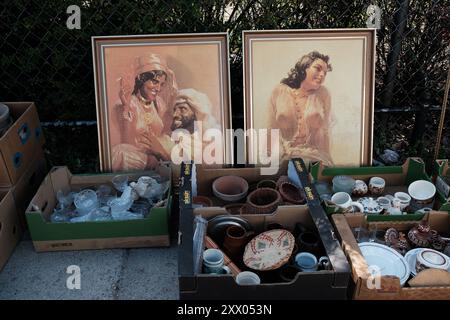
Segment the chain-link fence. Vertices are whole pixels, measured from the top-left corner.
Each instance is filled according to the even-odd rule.
[[[380,28],[377,33],[376,92],[376,108],[374,141],[376,158],[386,147],[400,152],[400,163],[406,156],[420,156],[430,161],[433,155],[450,53],[450,0],[425,1],[391,0],[368,1],[288,0],[203,0],[194,2],[178,0],[147,0],[117,1],[7,0],[0,12],[0,26],[2,37],[0,41],[0,75],[1,101],[31,100],[36,102],[42,121],[96,120],[91,42],[92,35],[189,33],[228,31],[230,35],[231,90],[234,128],[243,127],[242,56],[241,30],[260,29],[365,28],[371,17],[368,7],[375,4],[380,10]],[[96,126],[46,126],[47,149],[53,151],[49,158],[52,164],[66,163],[75,171],[98,171]],[[81,17],[80,29],[70,29],[65,25],[69,15],[66,10],[71,5],[79,5]],[[450,157],[449,124],[448,119],[444,128],[440,157]]]

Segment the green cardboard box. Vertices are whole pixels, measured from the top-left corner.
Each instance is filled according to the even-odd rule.
[[[166,207],[152,208],[148,216],[144,219],[123,221],[103,221],[72,223],[50,223],[50,216],[57,203],[56,194],[58,190],[66,191],[104,184],[111,184],[111,180],[117,174],[77,175],[72,175],[67,167],[54,167],[46,177],[28,207],[26,217],[32,240],[37,252],[50,251],[116,248],[149,247],[155,247],[170,246],[168,222],[170,217],[171,195],[170,190]],[[161,165],[157,170],[160,175],[171,178],[171,171],[169,165]],[[131,181],[151,172],[141,172],[129,173]]]
[[[351,176],[355,179],[359,179],[364,181],[368,184],[369,179],[375,176],[383,178],[386,183],[384,194],[393,194],[399,191],[407,192],[408,185],[417,180],[424,180],[431,181],[425,170],[425,165],[422,159],[418,158],[408,158],[403,165],[399,166],[362,167],[354,167],[350,168],[340,167],[326,167],[320,161],[312,165],[310,171],[314,181],[325,181],[331,184],[334,176],[339,175],[347,175]],[[424,215],[420,213],[411,213],[406,215],[397,215],[393,216],[387,215],[368,215],[368,221],[391,221],[395,220],[400,221],[405,220],[420,220]],[[342,209],[324,200],[324,206],[327,214],[342,213]]]

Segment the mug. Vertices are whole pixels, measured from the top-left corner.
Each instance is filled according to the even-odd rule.
[[[329,270],[331,266],[331,264],[329,258],[327,256],[323,256],[319,258],[318,264],[318,268],[322,270]]]
[[[236,277],[235,281],[240,285],[257,285],[261,283],[261,281],[258,275],[255,273],[248,271],[242,271],[244,272],[240,272]]]
[[[221,273],[224,265],[224,257],[223,252],[217,249],[208,249],[204,251],[203,256],[203,261],[204,269],[205,273]]]
[[[357,207],[360,211],[360,212],[364,212],[364,207],[358,202],[354,202],[349,194],[345,192],[337,192],[332,196],[331,201],[332,202],[339,207],[344,209],[344,210],[349,208],[353,206]]]
[[[299,267],[301,271],[306,272],[312,272],[317,271],[318,266],[318,262],[316,256],[310,253],[306,252],[302,252],[298,254],[297,254],[295,258],[295,262],[298,267]]]
[[[250,240],[254,233],[253,231],[248,231],[243,227],[239,225],[233,225],[226,228],[226,233],[223,244],[223,247],[225,251],[233,261],[234,260],[237,261],[242,259],[244,249],[247,244]]]
[[[400,207],[399,209],[403,211],[404,210],[410,205],[411,199],[411,198],[407,193],[403,192],[396,192],[394,195],[394,197],[400,201]]]

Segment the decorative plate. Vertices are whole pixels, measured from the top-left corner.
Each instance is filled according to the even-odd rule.
[[[251,269],[256,270],[264,271],[277,269],[286,263],[289,259],[291,257],[295,242],[294,236],[288,231],[280,229],[276,229],[267,231],[260,234],[251,240],[246,246],[243,258],[244,264]]]
[[[364,213],[373,214],[379,214],[383,211],[383,207],[380,206],[380,205],[374,198],[370,197],[363,197],[358,200],[358,202],[362,204],[364,209]]]
[[[406,283],[410,275],[410,268],[408,263],[404,257],[396,251],[385,245],[379,244],[377,243],[365,242],[359,244],[360,249],[366,261],[368,266],[374,266],[378,267],[381,275],[386,275],[395,276],[399,278],[402,286]]]

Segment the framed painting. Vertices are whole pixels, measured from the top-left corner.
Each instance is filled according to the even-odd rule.
[[[174,161],[174,155],[179,156],[180,150],[186,151],[188,158],[200,163],[203,159],[203,152],[207,144],[204,140],[207,132],[213,130],[225,137],[231,126],[228,51],[228,33],[210,33],[206,34],[179,34],[123,36],[100,36],[92,39],[101,171],[120,171],[147,170],[156,167],[160,161]],[[233,156],[225,138],[214,146],[221,146],[211,151],[217,162],[228,163]],[[182,131],[193,139],[183,139],[173,135]]]
[[[321,161],[330,166],[351,166],[372,165],[374,96],[375,44],[375,29],[335,29],[327,30],[243,31],[244,67],[244,101],[245,127],[251,131],[246,147],[248,163],[258,164],[262,155],[279,156],[280,161],[295,157],[301,157],[307,161]],[[260,143],[263,136],[272,143]],[[266,150],[261,150],[261,146],[267,146]]]

